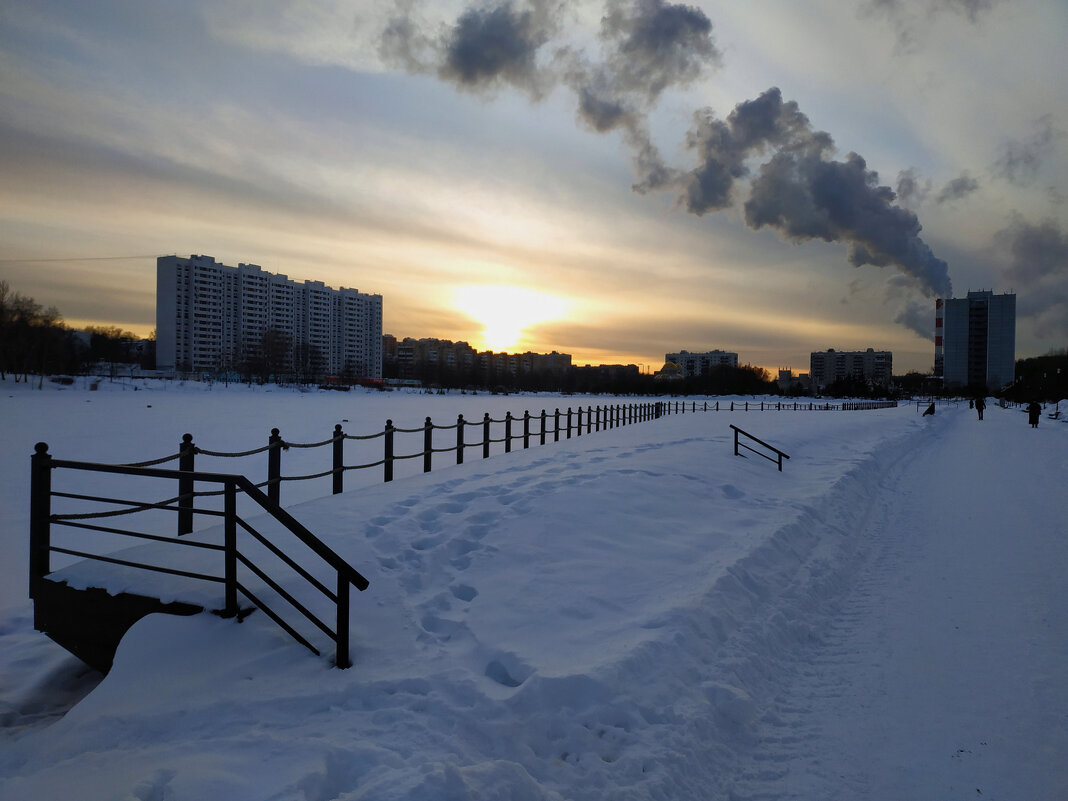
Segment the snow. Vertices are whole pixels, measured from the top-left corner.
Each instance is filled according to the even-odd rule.
[[[205,614],[189,618],[151,615],[130,629],[103,681],[33,629],[26,588],[29,453],[43,439],[57,458],[123,462],[168,455],[187,430],[203,448],[238,451],[264,444],[272,426],[293,443],[325,440],[337,422],[356,435],[380,430],[386,419],[413,429],[429,414],[436,423],[621,401],[617,399],[272,391],[236,387],[113,385],[32,391],[6,381],[0,393],[4,461],[0,472],[3,584],[0,609],[0,799],[168,799],[595,799],[1068,798],[1068,614],[1065,610],[1068,426],[1044,417],[1036,431],[1018,410],[989,406],[982,423],[964,406],[941,406],[932,418],[911,406],[864,412],[769,411],[688,413],[505,453],[436,454],[433,472],[422,475],[420,459],[398,463],[398,480],[385,485],[377,469],[346,473],[346,493],[329,497],[329,479],[283,484],[286,509],[371,580],[367,592],[352,594],[352,669],[332,669],[329,647],[317,658],[258,612],[239,623]],[[67,579],[222,604],[211,587],[57,562]],[[732,455],[731,422],[790,454],[781,474],[771,462]],[[285,451],[283,475],[329,468],[327,449]],[[265,476],[264,454],[241,460],[200,460],[198,468],[230,471],[237,462],[257,482]],[[398,440],[397,453],[420,450],[421,434]],[[196,537],[216,539],[219,530],[204,522]],[[345,463],[365,461],[354,447]]]

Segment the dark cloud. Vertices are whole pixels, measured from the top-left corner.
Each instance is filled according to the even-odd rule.
[[[655,0],[638,0],[630,3],[610,0],[603,18],[600,39],[602,46],[601,58],[592,62],[585,54],[567,51],[568,67],[565,80],[579,98],[578,117],[586,125],[599,133],[621,128],[627,131],[636,152],[648,151],[648,137],[644,133],[645,114],[667,88],[687,85],[718,64],[721,57],[712,37],[712,23],[699,8]],[[646,188],[650,183],[640,178],[639,185]],[[660,167],[654,166],[649,172],[654,176]]]
[[[771,226],[791,240],[800,241],[814,238],[847,244],[849,262],[858,267],[867,264],[878,266],[895,265],[927,295],[948,295],[951,291],[946,263],[935,256],[919,236],[921,228],[915,213],[894,204],[895,194],[889,187],[878,185],[878,173],[868,170],[864,159],[855,153],[849,153],[844,162],[822,159],[822,150],[792,152],[783,150],[761,167],[745,206],[746,221],[754,228]]]
[[[703,11],[695,7],[668,3],[658,0],[639,0],[633,3],[612,0],[602,21],[601,37],[609,46],[606,64],[618,92],[640,94],[653,103],[667,87],[686,84],[697,78],[709,67],[719,63],[720,55],[712,39],[712,23]]]
[[[833,148],[833,142],[827,133],[812,131],[807,118],[793,101],[783,102],[780,89],[772,87],[755,99],[741,103],[730,113],[725,121],[718,120],[709,108],[696,113],[694,126],[687,135],[687,145],[698,154],[699,165],[690,173],[686,183],[684,199],[687,210],[699,215],[724,208],[732,203],[731,192],[734,181],[750,174],[746,162],[753,156],[774,148],[786,153],[806,151],[817,157],[824,151]]]
[[[538,52],[552,37],[555,31],[555,23],[545,3],[533,3],[525,8],[505,3],[498,6],[482,9],[471,8],[463,13],[443,40],[443,60],[438,70],[440,77],[467,89],[494,89],[502,82],[539,96],[544,90],[547,79],[540,71],[537,58]]]
[[[530,0],[526,2],[507,2],[481,7],[470,7],[461,14],[453,24],[438,32],[428,32],[429,25],[417,17],[415,4],[410,0],[398,5],[383,31],[379,44],[379,55],[388,63],[415,73],[434,74],[464,90],[475,92],[492,92],[507,84],[538,98],[555,83],[551,67],[552,57],[539,57],[543,48],[558,32],[557,10],[546,0]]]
[[[935,199],[937,203],[941,204],[966,197],[979,189],[979,181],[966,174],[962,174],[961,176],[948,182],[937,195]]]
[[[1011,140],[1002,145],[999,156],[994,166],[995,175],[1017,185],[1028,185],[1038,176],[1041,164],[1054,153],[1058,142],[1065,137],[1065,132],[1054,127],[1052,116],[1047,114],[1036,121],[1034,134],[1025,140]]]
[[[1034,225],[1016,216],[1008,226],[995,235],[995,240],[1010,261],[1002,271],[1001,279],[1011,287],[1018,290],[1018,311],[1021,316],[1031,316],[1035,321],[1036,334],[1053,337],[1063,340],[1068,337],[1068,233],[1061,230],[1059,223],[1050,219]]]

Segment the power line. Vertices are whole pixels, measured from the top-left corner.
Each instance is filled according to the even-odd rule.
[[[151,254],[147,255],[134,255],[94,257],[45,258],[26,259],[14,258],[0,259],[0,264],[9,263],[48,263],[71,262],[98,261],[123,260],[128,260],[157,258],[162,254]]]

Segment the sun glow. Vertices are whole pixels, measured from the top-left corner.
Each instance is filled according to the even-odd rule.
[[[455,308],[483,325],[481,333],[481,347],[497,352],[513,352],[523,341],[524,332],[531,326],[566,316],[570,304],[566,300],[532,290],[514,286],[464,286],[456,290],[453,303]]]

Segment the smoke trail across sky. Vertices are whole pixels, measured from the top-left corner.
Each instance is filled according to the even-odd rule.
[[[851,265],[895,266],[913,288],[928,296],[952,295],[946,262],[936,257],[920,236],[921,226],[915,213],[895,203],[896,196],[856,152],[835,160],[836,147],[831,134],[813,128],[807,116],[775,86],[739,104],[722,119],[712,108],[697,109],[684,141],[695,163],[682,167],[666,162],[649,133],[648,115],[666,90],[689,85],[714,70],[722,61],[711,19],[699,8],[657,0],[606,0],[595,48],[582,48],[562,43],[569,12],[564,5],[541,0],[509,0],[494,4],[468,7],[453,21],[434,31],[418,20],[416,7],[408,3],[388,22],[379,50],[388,62],[414,72],[435,75],[464,91],[488,94],[510,86],[537,100],[559,85],[568,87],[575,95],[578,120],[597,134],[619,131],[631,154],[637,192],[674,192],[679,206],[698,216],[740,205],[749,228],[769,227],[793,243],[815,239],[845,244]]]

